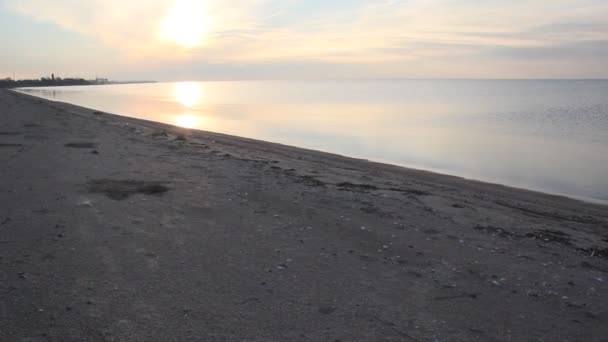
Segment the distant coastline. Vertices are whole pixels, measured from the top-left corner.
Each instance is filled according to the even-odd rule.
[[[52,75],[50,78],[44,77],[37,79],[30,79],[14,80],[10,78],[0,79],[0,88],[11,88],[34,87],[45,87],[68,86],[99,85],[116,84],[154,83],[157,81],[112,81],[105,78],[97,78],[92,80],[88,80],[83,78],[62,78]]]

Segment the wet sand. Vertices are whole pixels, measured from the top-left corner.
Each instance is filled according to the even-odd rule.
[[[121,117],[0,89],[0,341],[606,341],[608,337],[608,207],[566,198],[275,144]]]

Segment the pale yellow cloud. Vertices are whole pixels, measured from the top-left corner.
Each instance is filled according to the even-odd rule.
[[[556,30],[544,32],[537,28],[557,23],[580,22],[601,24],[608,15],[608,4],[600,4],[577,0],[557,0],[550,3],[538,0],[519,1],[485,4],[479,2],[427,0],[411,1],[386,1],[362,7],[328,13],[302,21],[297,21],[285,26],[256,30],[254,35],[227,37],[217,41],[205,55],[212,60],[256,61],[317,59],[331,61],[346,61],[376,62],[399,59],[406,60],[471,52],[480,47],[541,47],[580,41],[608,39],[608,32],[590,28],[580,31],[567,30],[563,31]]]
[[[108,46],[116,49],[131,57],[167,56],[168,58],[183,56],[189,50],[213,39],[214,36],[230,32],[249,30],[257,24],[253,15],[264,0],[245,1],[229,0],[131,0],[127,1],[119,0],[20,0],[8,3],[9,8],[19,13],[41,21],[54,23],[67,30],[79,33],[97,40]]]

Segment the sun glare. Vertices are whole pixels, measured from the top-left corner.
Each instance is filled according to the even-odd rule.
[[[161,23],[160,31],[160,35],[163,40],[174,42],[176,44],[188,48],[194,48],[203,45],[206,33],[208,32],[208,18],[205,18],[205,12],[200,0],[176,0],[174,4]]]
[[[182,114],[184,115],[179,115],[175,118],[177,126],[183,127],[186,128],[195,128],[199,127],[202,121],[200,117],[188,114]]]
[[[202,95],[202,87],[200,83],[192,82],[182,82],[175,84],[175,97],[178,102],[187,107],[190,108],[196,105],[201,101]]]
[[[185,107],[192,108],[201,102],[203,94],[202,84],[195,82],[182,82],[175,84],[174,93],[176,101]],[[176,125],[187,128],[197,128],[202,124],[202,119],[200,116],[184,113],[175,117],[175,121]]]

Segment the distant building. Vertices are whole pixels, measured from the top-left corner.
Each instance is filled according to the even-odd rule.
[[[95,79],[95,83],[98,84],[105,84],[109,83],[109,79],[107,78],[102,78],[96,77]]]

